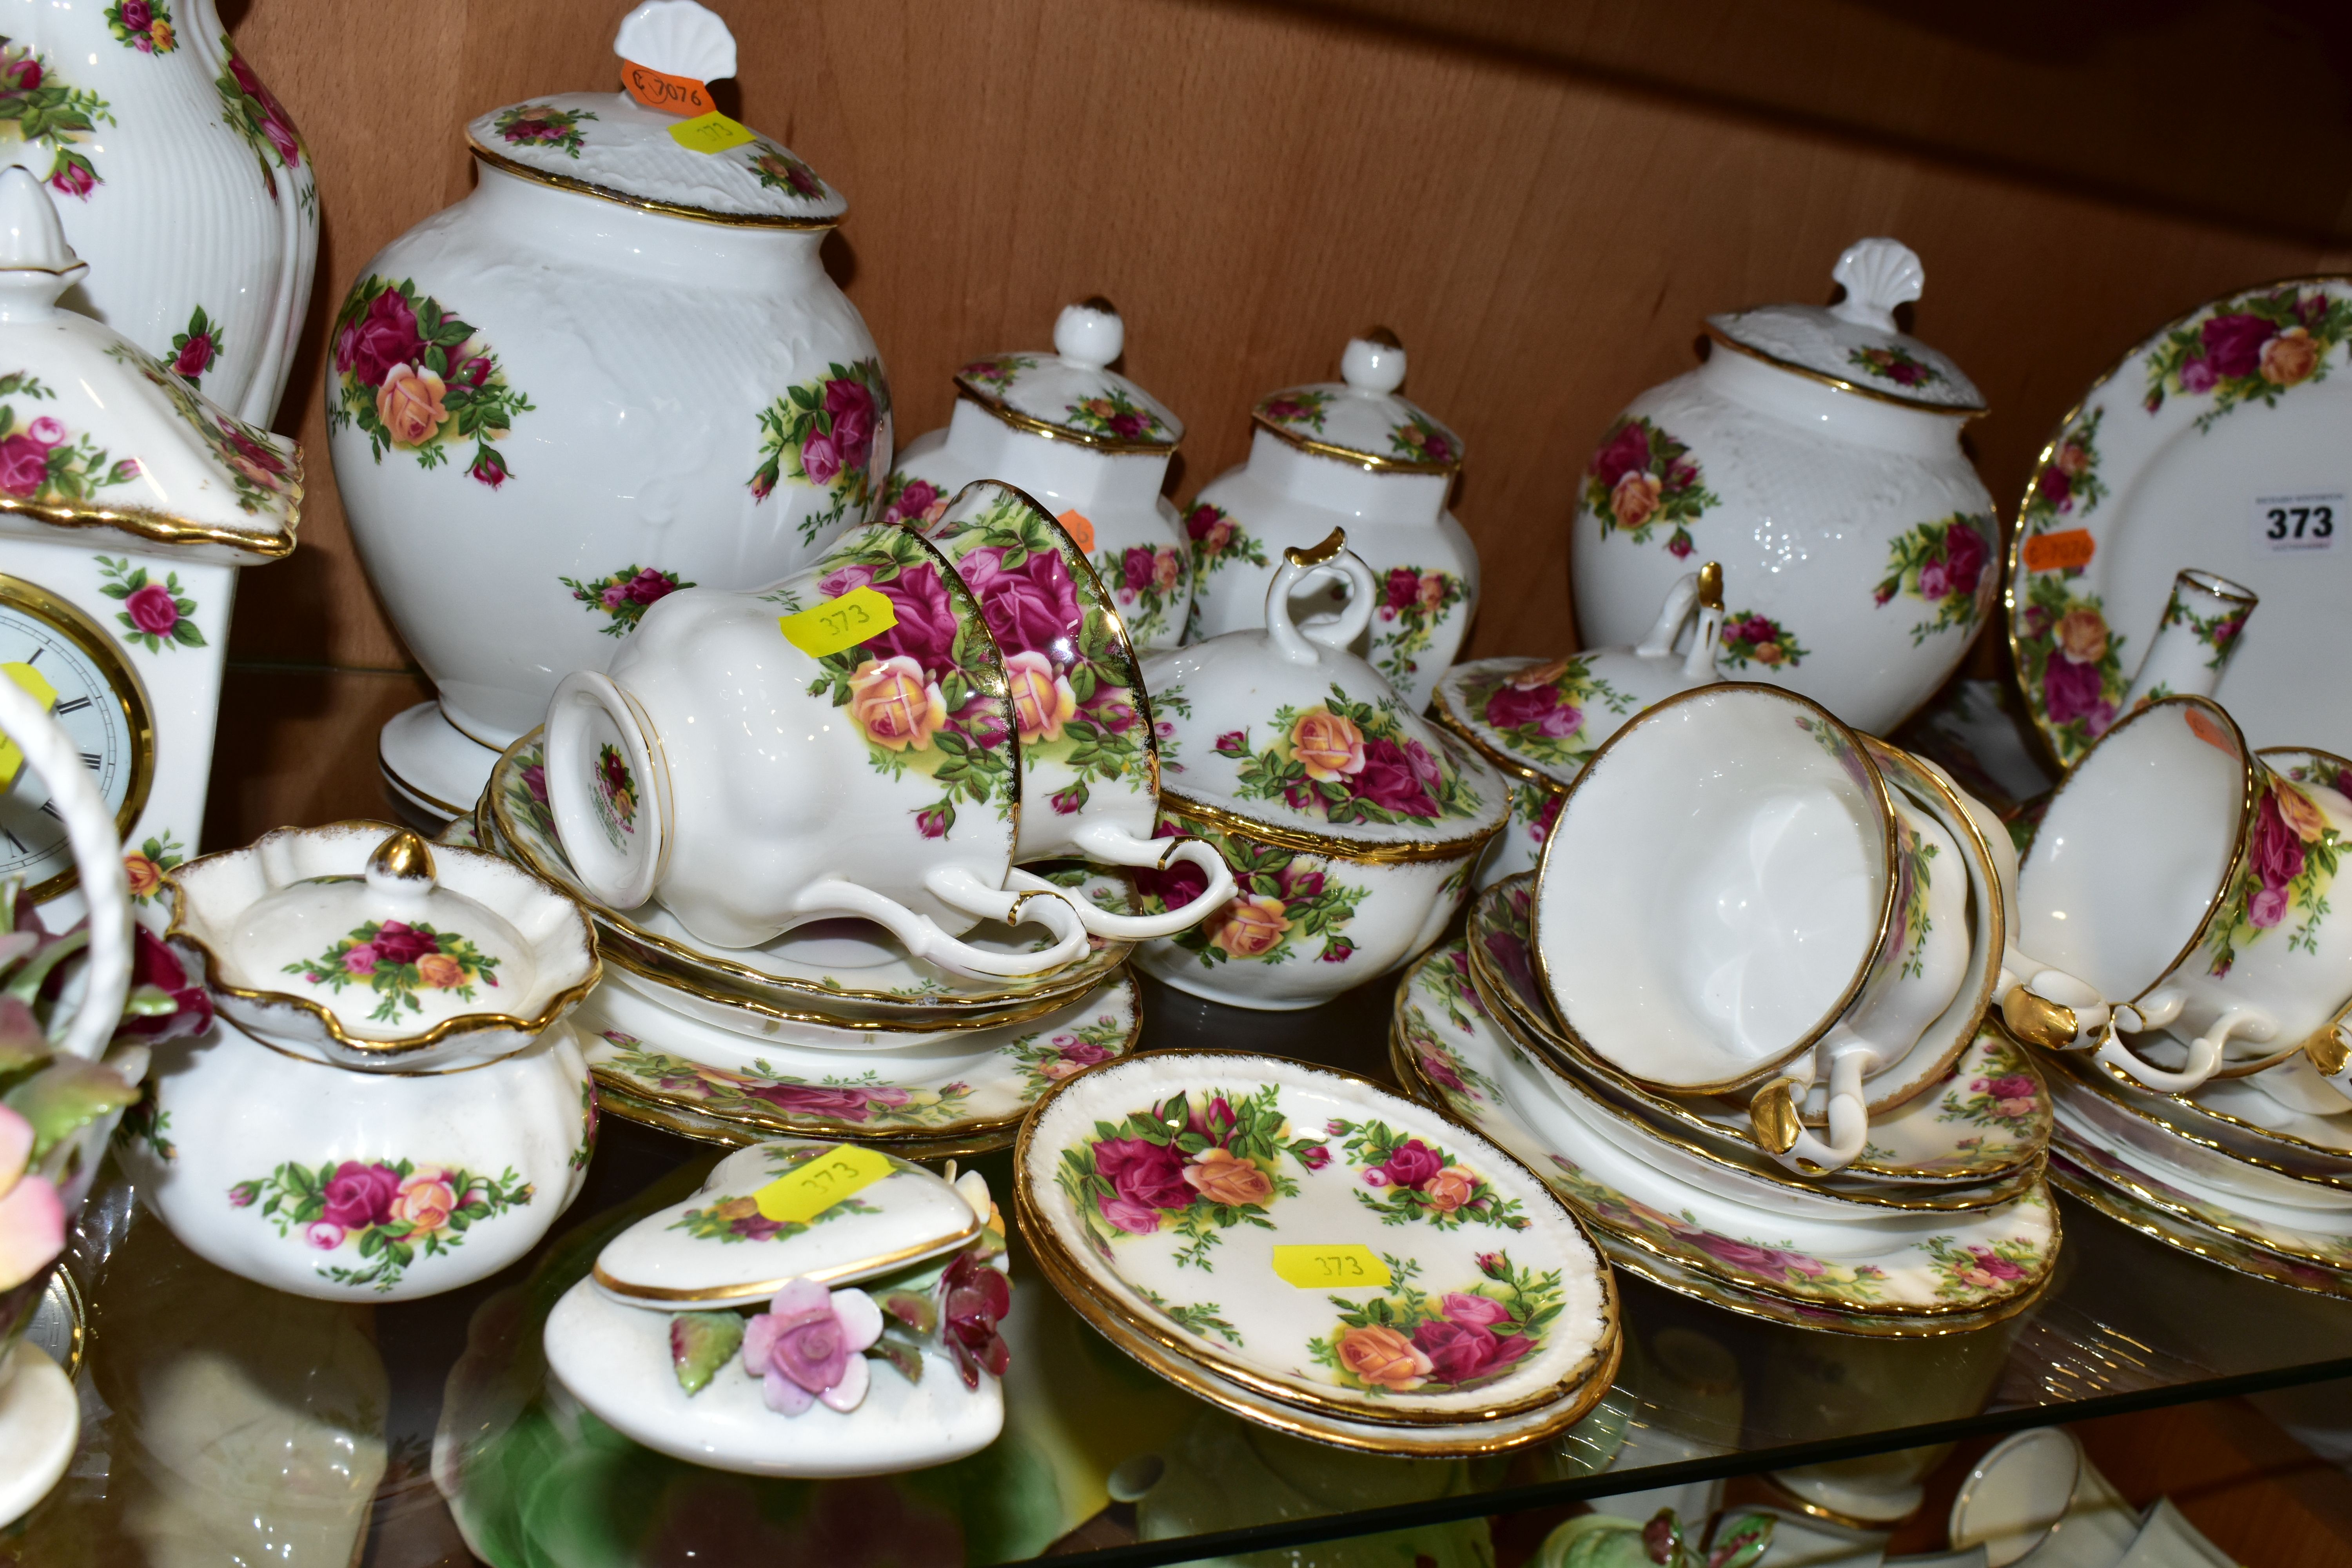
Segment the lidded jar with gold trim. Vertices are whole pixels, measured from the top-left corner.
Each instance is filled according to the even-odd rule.
[[[1423,709],[1465,637],[1478,602],[1479,564],[1475,544],[1445,505],[1465,451],[1461,437],[1398,393],[1406,374],[1406,353],[1392,333],[1377,328],[1346,345],[1341,381],[1286,388],[1256,404],[1250,457],[1202,489],[1185,520],[1195,575],[1193,639],[1264,625],[1265,590],[1289,548],[1308,548],[1336,527],[1345,527],[1350,549],[1376,573],[1380,593],[1368,628],[1355,646],[1416,713]],[[1328,587],[1315,603],[1293,606],[1297,618],[1331,607]]]
[[[380,753],[388,778],[412,804],[448,816],[470,808],[499,750],[539,721],[562,674],[604,666],[654,601],[688,584],[727,590],[761,586],[809,564],[840,533],[866,521],[893,453],[889,395],[872,335],[823,267],[819,247],[846,210],[842,196],[777,141],[719,116],[663,113],[624,93],[553,93],[481,114],[466,128],[479,180],[472,194],[398,237],[358,274],[333,324],[327,371],[331,451],[362,561],[399,632],[439,691],[385,727]],[[614,51],[636,65],[699,83],[735,74],[735,43],[717,16],[689,0],[651,0],[625,17]]]
[[[1701,366],[1641,395],[1610,426],[1574,484],[1572,574],[1580,636],[1588,645],[1627,645],[1641,636],[1652,607],[1697,560],[1718,560],[1734,589],[1723,622],[1718,663],[1727,678],[1780,684],[1822,703],[1854,728],[1886,734],[1931,695],[1965,656],[1996,595],[1999,528],[1992,500],[1959,443],[1962,427],[1986,407],[1979,390],[1948,357],[1899,329],[1893,311],[1920,296],[1924,274],[1917,256],[1895,240],[1872,237],[1848,247],[1832,272],[1845,296],[1831,307],[1778,304],[1707,318],[1711,351]]]
[[[1187,623],[1192,595],[1192,573],[1178,512],[1160,492],[1185,427],[1153,395],[1108,366],[1123,356],[1126,328],[1111,302],[1098,297],[1064,308],[1055,322],[1053,353],[1005,353],[966,363],[954,375],[958,394],[950,425],[908,441],[884,491],[882,520],[922,524],[971,481],[991,478],[1017,487],[1054,512],[1087,553],[1138,648],[1177,647]]]

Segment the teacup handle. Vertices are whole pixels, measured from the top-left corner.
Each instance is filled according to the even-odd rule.
[[[81,997],[58,1049],[62,1055],[98,1060],[119,1026],[132,973],[131,916],[121,848],[113,816],[80,760],[79,750],[42,705],[11,680],[0,676],[0,731],[16,743],[26,765],[47,789],[64,822],[87,910],[88,963]]]
[[[2303,1048],[2311,1066],[2319,1076],[2341,1094],[2352,1099],[2352,1020],[2340,1019],[2313,1037]]]
[[[1285,550],[1285,563],[1276,573],[1267,591],[1265,624],[1271,641],[1287,662],[1310,666],[1320,661],[1317,645],[1337,650],[1346,649],[1369,625],[1375,609],[1376,584],[1372,572],[1361,559],[1346,550],[1345,529],[1334,528],[1323,542],[1308,549],[1292,548]],[[1349,604],[1337,616],[1317,616],[1301,627],[1291,619],[1290,595],[1299,583],[1317,575],[1339,575],[1349,584]]]
[[[1842,1051],[1832,1059],[1827,1109],[1829,1139],[1825,1142],[1800,1123],[1790,1147],[1773,1156],[1787,1168],[1804,1175],[1827,1174],[1844,1168],[1860,1156],[1867,1142],[1868,1110],[1862,1086],[1866,1068],[1879,1058],[1873,1048],[1858,1047]],[[1801,1065],[1792,1063],[1791,1082],[1800,1071],[1809,1079],[1813,1067],[1810,1055]]]
[[[1196,837],[1141,839],[1116,825],[1104,824],[1079,831],[1078,848],[1091,860],[1108,864],[1163,869],[1179,861],[1198,866],[1210,879],[1204,891],[1180,908],[1154,915],[1116,915],[1079,900],[1069,900],[1089,933],[1114,940],[1138,941],[1171,936],[1192,928],[1234,898],[1236,885],[1230,868],[1210,843]],[[1043,879],[1016,868],[1008,879],[1010,885],[1035,891],[1060,891]]]
[[[2177,1072],[2149,1064],[2123,1045],[2117,1035],[2118,1028],[2130,1022],[2143,1028],[2160,1027],[2178,1016],[2187,998],[2181,992],[2161,989],[2141,1003],[2120,1005],[2114,1009],[2094,1059],[2117,1069],[2149,1089],[2169,1094],[2186,1093],[2204,1084],[2220,1066],[2231,1035],[2245,1031],[2260,1040],[2276,1032],[2275,1019],[2264,1009],[2242,1002],[2225,1007],[2205,1032],[2189,1043],[2187,1059]]]
[[[2011,947],[2006,947],[1992,999],[2010,1032],[2023,1043],[2049,1051],[2088,1049],[2103,1038],[2110,1025],[2110,1010],[2097,989],[2063,971],[2044,965]]]
[[[794,901],[795,912],[812,915],[843,914],[864,917],[889,930],[914,955],[948,971],[971,976],[1014,978],[1042,973],[1074,961],[1087,952],[1087,933],[1074,905],[1056,890],[991,889],[964,867],[942,867],[925,877],[927,889],[951,907],[1012,925],[1033,922],[1044,925],[1058,939],[1051,948],[1027,954],[992,952],[959,941],[929,919],[881,894],[839,878],[824,878],[806,887]]]

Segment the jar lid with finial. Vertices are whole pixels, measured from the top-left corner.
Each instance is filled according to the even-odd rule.
[[[1849,391],[1902,404],[1949,413],[1980,414],[1987,407],[1981,393],[1949,357],[1897,328],[1894,310],[1921,297],[1925,270],[1916,254],[1895,239],[1875,237],[1858,240],[1840,256],[1831,276],[1845,290],[1838,303],[1824,307],[1796,304],[1769,305],[1707,317],[1708,335],[1716,343]]]
[[[1394,333],[1377,326],[1347,344],[1341,362],[1342,381],[1290,387],[1266,395],[1253,409],[1254,425],[1294,447],[1373,470],[1451,474],[1461,468],[1465,443],[1455,432],[1397,393],[1406,375],[1407,353]]]
[[[1108,368],[1124,351],[1124,323],[1109,300],[1097,297],[1065,308],[1055,323],[1053,353],[1007,353],[978,360],[960,367],[954,378],[961,395],[1019,430],[1110,451],[1167,451],[1183,437],[1183,423],[1160,401],[1127,377]]]
[[[581,906],[524,869],[488,852],[427,844],[411,830],[362,821],[273,831],[248,847],[192,859],[166,875],[174,913],[164,937],[232,1022],[266,1042],[347,1067],[408,1069],[457,1057],[484,1062],[525,1048],[585,996],[602,974],[593,935]]]

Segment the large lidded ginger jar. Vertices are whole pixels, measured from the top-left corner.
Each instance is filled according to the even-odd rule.
[[[1717,667],[1727,679],[1778,683],[1822,703],[1852,727],[1884,735],[1927,699],[1958,664],[1985,619],[1996,589],[1994,504],[1959,444],[1962,426],[1985,410],[1979,392],[1948,357],[1896,328],[1893,310],[1918,297],[1924,275],[1916,256],[1893,239],[1864,239],[1843,252],[1832,273],[1847,295],[1833,306],[1774,305],[1708,318],[1711,354],[1698,368],[1641,395],[1611,426],[1579,480],[1572,569],[1580,634],[1591,646],[1633,644],[1672,584],[1697,560],[1717,560],[1734,591],[1722,623]]]
[[[889,395],[871,334],[821,265],[818,247],[845,210],[844,199],[782,145],[714,113],[693,114],[705,81],[734,74],[734,43],[716,16],[688,0],[650,0],[625,19],[616,46],[636,80],[658,79],[693,89],[674,115],[622,92],[551,94],[480,115],[467,129],[480,180],[473,194],[399,237],[359,273],[335,321],[329,370],[330,448],[363,564],[402,635],[440,694],[387,724],[380,752],[386,776],[412,803],[447,816],[470,807],[500,749],[540,721],[559,679],[573,669],[602,668],[652,602],[682,586],[747,589],[799,571],[869,512],[893,449]]]

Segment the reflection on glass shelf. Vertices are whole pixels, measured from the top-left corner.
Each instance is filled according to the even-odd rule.
[[[1181,1561],[1348,1538],[1285,1555],[1323,1568],[1468,1568],[1488,1560],[1486,1513],[1925,1444],[2114,1405],[2194,1399],[2252,1376],[2285,1384],[2352,1372],[2352,1305],[2248,1279],[2170,1250],[2065,1199],[2057,1275],[2033,1310],[1978,1332],[1908,1342],[1849,1338],[1746,1319],[1620,1275],[1628,1344],[1617,1387],[1564,1438],[1491,1459],[1410,1460],[1343,1453],[1246,1426],[1148,1373],[1080,1322],[1016,1249],[1005,1435],[971,1458],[909,1475],[821,1483],[740,1478],[648,1453],[606,1427],[546,1376],[540,1342],[545,1314],[618,1228],[692,1190],[717,1152],[608,1117],[585,1193],[549,1242],[505,1275],[444,1297],[374,1309],[299,1300],[236,1279],[182,1249],[110,1170],[85,1215],[73,1258],[89,1315],[82,1448],[67,1480],[24,1524],[23,1561],[64,1563],[216,1562],[233,1552],[297,1565],[348,1563],[362,1531],[378,1568],[464,1562],[466,1546],[500,1568],[604,1568],[635,1563],[788,1561],[840,1568],[952,1568],[1091,1549],[1102,1562]],[[1147,1041],[1270,1050],[1382,1077],[1391,981],[1305,1015],[1243,1015],[1150,985]],[[1002,1198],[1009,1192],[1010,1160],[1002,1153],[975,1162]]]

